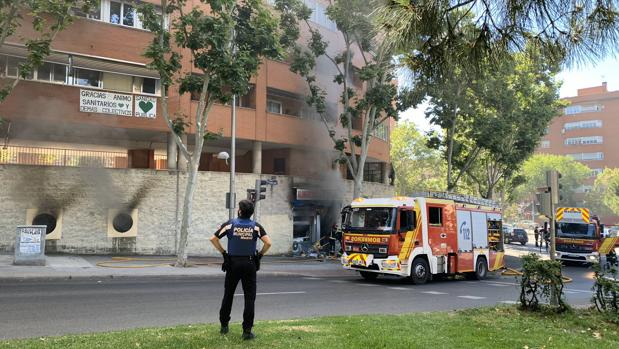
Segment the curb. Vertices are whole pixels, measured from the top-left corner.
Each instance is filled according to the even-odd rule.
[[[181,279],[185,278],[206,279],[217,279],[225,277],[225,273],[221,272],[220,274],[138,274],[113,274],[91,275],[70,275],[30,276],[0,276],[0,282],[25,282],[50,281],[75,280],[80,281],[91,280],[114,279],[146,279],[150,278],[165,279]],[[258,272],[258,277],[291,277],[295,276],[302,277],[314,277],[331,278],[338,277],[332,275],[322,276],[318,276],[312,273],[304,272],[299,273],[295,272],[277,271],[267,271],[265,272]]]

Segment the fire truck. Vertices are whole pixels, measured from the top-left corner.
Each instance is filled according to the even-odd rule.
[[[604,226],[596,217],[591,217],[590,212],[587,208],[569,207],[559,207],[556,211],[555,219],[556,223],[556,258],[562,261],[572,262],[595,263],[600,262],[600,257],[614,253],[615,247],[619,247],[619,237],[615,236],[604,236]]]
[[[344,253],[340,260],[344,268],[357,271],[367,280],[372,280],[383,274],[408,277],[416,284],[426,283],[434,275],[447,275],[464,274],[472,278],[481,279],[486,278],[488,271],[498,270],[504,266],[504,257],[502,227],[502,216],[499,206],[493,201],[458,194],[438,192],[422,192],[410,197],[378,198],[369,199],[357,198],[343,210],[343,232],[342,241]]]

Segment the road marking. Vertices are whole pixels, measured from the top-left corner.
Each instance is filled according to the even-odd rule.
[[[489,286],[500,287],[508,287],[513,285],[504,284],[500,283],[488,283]]]
[[[405,291],[409,290],[408,288],[400,287],[387,287],[387,288],[395,290],[405,290]]]
[[[349,281],[341,280],[331,280],[328,282],[337,283],[346,283]]]
[[[564,293],[572,294],[585,293],[590,294],[588,293],[593,293],[593,291],[577,290],[566,289],[565,288]]]
[[[303,277],[303,279],[308,280],[321,280],[321,278],[313,277]]]
[[[421,293],[436,295],[445,295],[449,293],[434,291],[422,291]]]
[[[508,304],[515,305],[513,304],[518,304],[518,301],[508,300],[504,300],[506,301],[500,301],[500,303]]]
[[[380,285],[373,284],[369,284],[363,283],[359,285],[370,287],[377,287]]]
[[[458,296],[458,298],[463,298],[467,299],[476,300],[484,299],[487,297],[471,296],[467,295],[465,296]]]
[[[303,291],[290,291],[288,292],[270,292],[260,293],[256,293],[257,296],[268,295],[276,295],[295,294],[304,294],[307,292]],[[243,292],[239,294],[234,294],[234,296],[244,296]]]

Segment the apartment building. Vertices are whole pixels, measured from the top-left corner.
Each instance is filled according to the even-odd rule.
[[[136,10],[137,2],[129,0],[101,0],[99,6],[87,14],[75,8],[76,19],[70,27],[58,34],[52,44],[52,52],[42,65],[25,80],[20,81],[12,93],[0,106],[0,114],[7,121],[0,131],[0,165],[27,165],[69,167],[98,167],[114,169],[135,169],[164,170],[176,168],[176,148],[161,113],[161,104],[157,97],[160,90],[159,78],[156,72],[147,68],[148,61],[142,55],[153,34],[144,29]],[[316,226],[317,212],[324,208],[323,199],[316,199],[326,180],[334,172],[346,179],[345,167],[333,164],[337,156],[327,132],[314,111],[305,104],[306,85],[302,78],[290,72],[286,62],[268,60],[262,64],[248,94],[237,99],[236,158],[236,171],[241,174],[288,176],[291,180],[287,199],[300,219]],[[222,136],[206,143],[199,171],[229,172],[229,164],[214,155],[222,151],[230,152],[231,138],[231,106],[217,104],[209,117],[208,130]],[[391,125],[385,125],[373,138],[370,148],[365,181],[388,184],[391,167],[389,161],[389,136]],[[26,56],[23,38],[34,35],[27,15],[23,26],[0,47],[0,75],[5,82],[17,78],[19,62]],[[311,21],[331,44],[329,50],[338,51],[337,43],[342,41],[333,22],[326,17],[325,11],[328,1],[304,0],[314,11]],[[341,108],[338,104],[339,86],[332,82],[333,70],[324,62],[319,62],[318,79],[329,93],[328,111],[335,120]],[[170,96],[171,112],[189,115],[198,107],[194,96],[174,94],[174,87]],[[185,58],[182,72],[193,72],[192,64]],[[199,0],[189,0],[187,7],[203,6]],[[354,86],[362,90],[363,84],[356,79]],[[157,5],[158,0],[139,0]]]
[[[561,115],[553,119],[537,150],[538,153],[544,153],[570,156],[591,168],[591,177],[579,188],[579,192],[583,194],[591,190],[595,177],[601,173],[605,168],[619,168],[619,137],[616,137],[619,133],[619,91],[608,91],[607,83],[603,81],[603,85],[579,89],[576,96],[565,98],[570,103],[562,111]]]

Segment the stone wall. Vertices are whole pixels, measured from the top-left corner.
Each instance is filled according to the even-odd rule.
[[[175,220],[177,207],[177,174],[164,171],[133,169],[99,169],[60,167],[0,165],[0,251],[13,251],[15,227],[26,223],[26,210],[33,209],[62,213],[62,239],[47,242],[47,252],[81,253],[86,254],[173,254],[176,246]],[[228,211],[225,207],[225,194],[228,189],[229,174],[220,172],[200,172],[193,208],[192,227],[189,238],[188,249],[190,255],[214,255],[215,251],[208,240],[219,225],[228,218]],[[274,243],[272,252],[276,254],[288,253],[292,245],[292,211],[290,202],[292,193],[292,177],[277,176],[278,184],[267,190],[267,199],[259,203],[259,220],[271,236]],[[108,209],[125,209],[135,207],[138,211],[138,233],[136,238],[107,238],[107,221]],[[246,189],[253,188],[258,175],[250,174],[238,174],[236,178],[237,199],[246,197]],[[364,196],[393,196],[393,187],[373,183],[364,183]],[[343,202],[352,200],[352,181],[342,181],[345,188]],[[179,202],[182,208],[182,194],[185,188],[185,176],[181,174],[178,178],[179,190]]]

